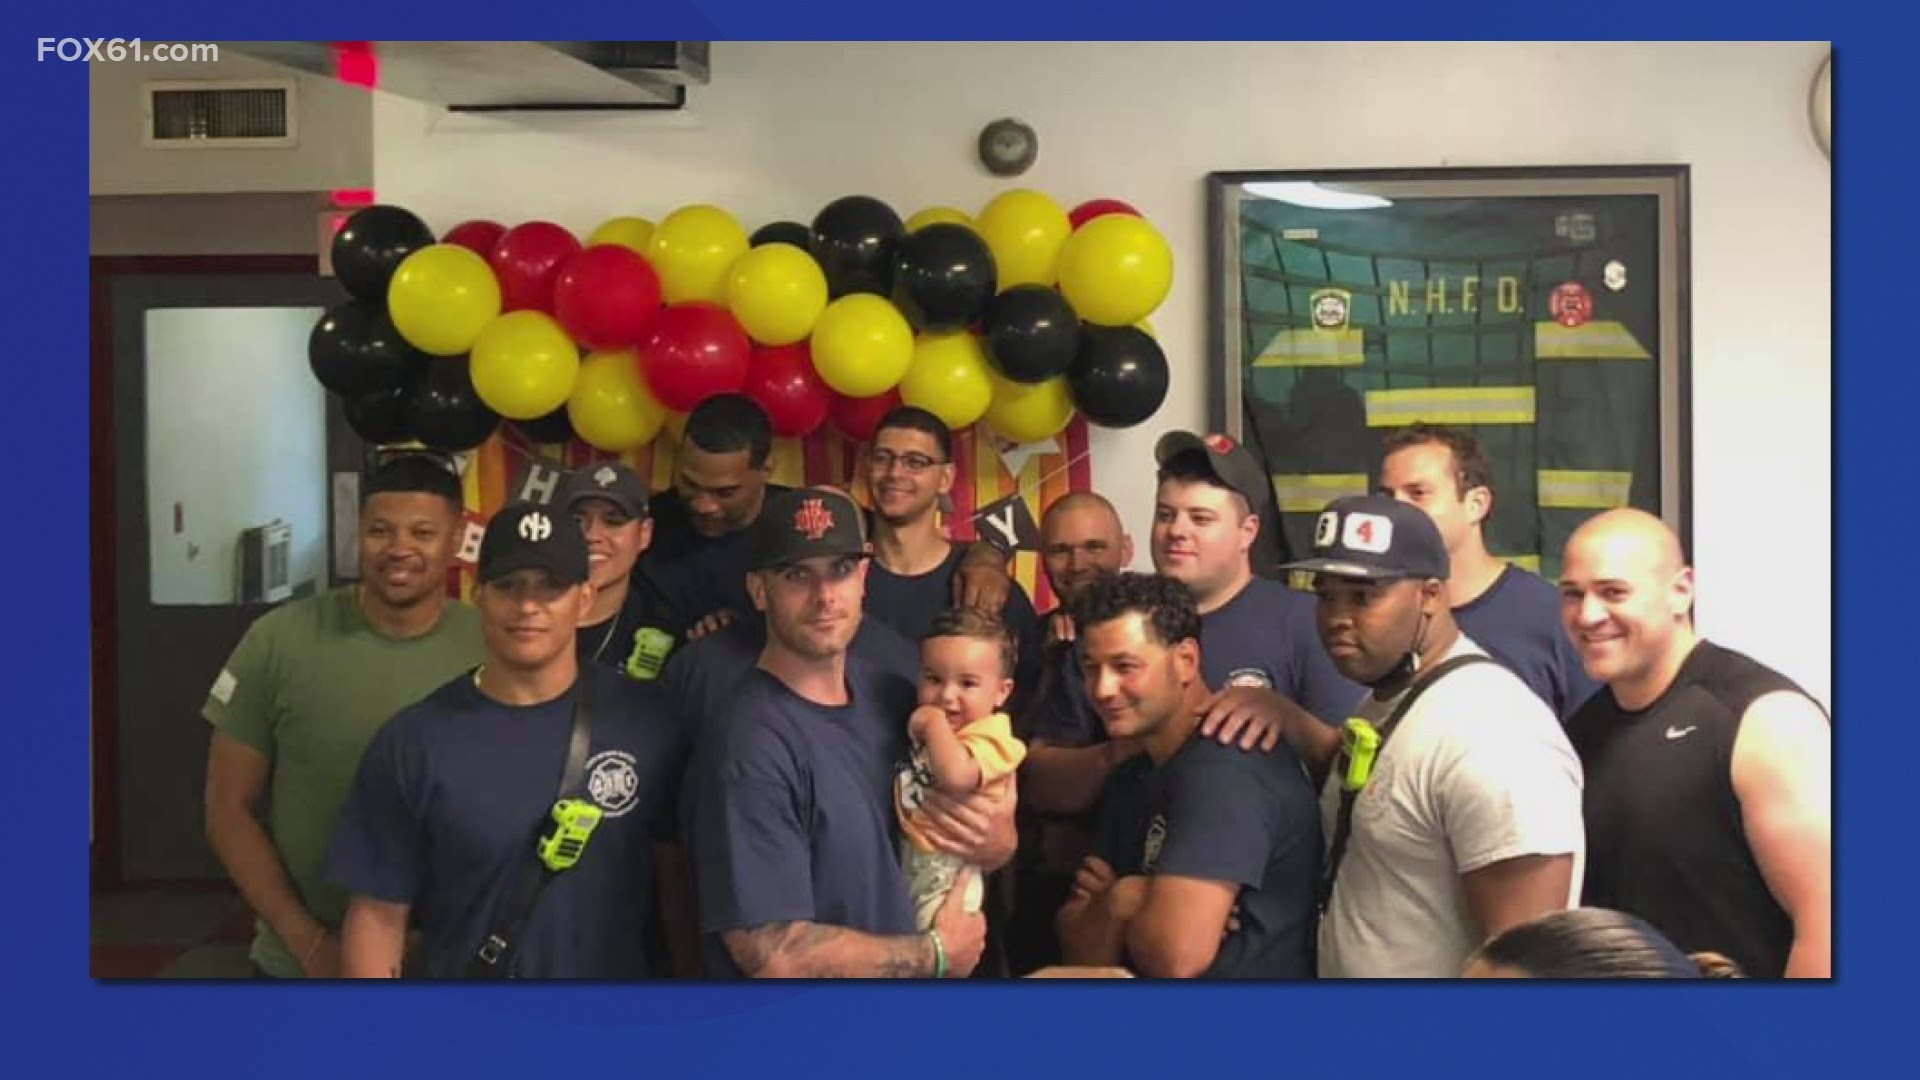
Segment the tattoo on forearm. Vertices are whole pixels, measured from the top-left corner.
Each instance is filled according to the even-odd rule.
[[[809,922],[775,922],[748,930],[730,932],[724,938],[736,964],[748,978],[762,975],[777,956],[785,962],[783,968],[803,978],[902,978],[929,974],[933,965],[930,942],[922,936],[896,937],[870,937],[844,928]],[[869,940],[878,948],[850,953],[846,947],[861,939]]]

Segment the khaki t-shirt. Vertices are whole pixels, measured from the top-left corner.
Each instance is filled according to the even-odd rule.
[[[361,754],[374,733],[395,713],[479,664],[484,650],[477,612],[464,603],[448,602],[435,628],[416,639],[398,640],[382,636],[367,623],[352,585],[280,607],[260,618],[248,631],[215,681],[201,714],[215,727],[266,756],[271,771],[266,826],[298,895],[311,913],[330,928],[340,925],[348,897],[322,880],[322,863],[336,816],[348,794]],[[251,959],[271,975],[300,977],[299,960],[264,922],[258,922]]]

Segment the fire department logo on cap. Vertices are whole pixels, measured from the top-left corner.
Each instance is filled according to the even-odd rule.
[[[593,478],[598,485],[603,488],[610,486],[617,480],[618,474],[609,466],[603,466],[593,474]]]
[[[550,520],[545,514],[538,512],[531,512],[522,517],[516,529],[522,538],[531,542],[542,542],[552,534],[552,525]]]
[[[834,526],[834,517],[819,498],[804,499],[801,506],[794,514],[794,526],[796,531],[802,534],[809,540],[818,541]]]
[[[1223,434],[1214,433],[1204,436],[1202,440],[1205,446],[1215,453],[1224,454],[1230,453],[1237,445],[1231,437]]]
[[[1315,328],[1323,330],[1343,330],[1349,326],[1351,303],[1351,293],[1342,289],[1320,289],[1310,295],[1310,307]]]
[[[1578,282],[1567,282],[1555,287],[1550,295],[1549,311],[1556,322],[1567,328],[1577,328],[1590,320],[1593,314],[1593,299],[1587,289]]]

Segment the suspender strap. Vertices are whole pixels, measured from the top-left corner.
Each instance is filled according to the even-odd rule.
[[[557,874],[546,866],[539,852],[539,841],[547,826],[548,818],[544,815],[535,827],[512,892],[474,957],[469,960],[464,977],[472,979],[495,979],[511,977],[516,954],[516,945],[544,889]],[[577,681],[578,691],[573,711],[568,751],[555,802],[569,798],[583,791],[585,767],[591,743],[591,690],[593,675],[587,664],[582,663]]]
[[[1318,894],[1319,908],[1324,913],[1330,903],[1335,881],[1351,837],[1353,812],[1359,792],[1342,786],[1334,838],[1323,870]],[[1406,691],[1378,730],[1378,753],[1383,754],[1390,737],[1413,705],[1426,690],[1452,671],[1476,662],[1492,662],[1490,657],[1477,654],[1468,654],[1451,658],[1438,665]]]

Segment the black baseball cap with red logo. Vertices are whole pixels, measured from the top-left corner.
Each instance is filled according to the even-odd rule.
[[[756,570],[770,569],[817,557],[867,556],[859,506],[845,493],[831,488],[813,487],[788,490],[768,496],[758,517],[748,529],[746,539],[747,567]]]
[[[1161,436],[1155,447],[1156,464],[1164,467],[1175,458],[1188,454],[1196,454],[1220,483],[1245,498],[1253,511],[1260,511],[1272,498],[1271,480],[1252,452],[1229,435],[1214,433],[1203,435],[1185,431],[1173,431]]]

